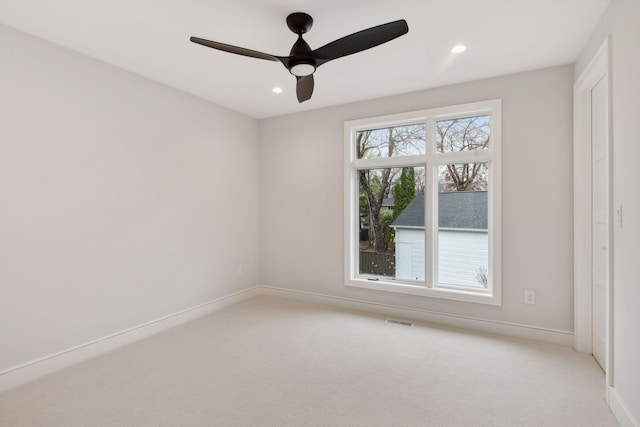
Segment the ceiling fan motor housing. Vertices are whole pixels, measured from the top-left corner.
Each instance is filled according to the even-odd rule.
[[[296,12],[287,16],[286,20],[288,28],[293,32],[300,35],[305,33],[309,31],[313,24],[313,20],[311,16],[305,13],[300,12]]]
[[[288,68],[291,74],[301,77],[310,75],[314,73],[316,68],[316,61],[310,56],[311,48],[302,38],[302,34],[300,33],[290,52],[290,58],[288,62]]]

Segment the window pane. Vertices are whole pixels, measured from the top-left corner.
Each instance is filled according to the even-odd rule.
[[[406,280],[425,281],[425,212],[424,208],[425,167],[406,167],[400,168],[367,169],[358,171],[359,189],[359,274],[366,275],[382,276]]]
[[[443,153],[479,150],[487,149],[489,147],[490,133],[490,115],[483,115],[474,117],[460,118],[448,120],[438,121],[436,127],[436,147],[438,152]]]
[[[488,288],[488,255],[489,251],[488,236],[488,163],[472,163],[470,164],[449,164],[439,166],[438,221],[438,279],[440,284],[480,288]]]
[[[424,124],[417,124],[415,125],[409,125],[367,130],[356,132],[356,147],[358,159],[364,159],[425,154],[426,150],[426,133]]]

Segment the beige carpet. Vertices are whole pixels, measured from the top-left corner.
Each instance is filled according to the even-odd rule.
[[[604,403],[604,375],[592,357],[575,353],[571,348],[421,325],[410,327],[386,323],[383,318],[298,302],[260,296],[105,355],[0,394],[0,426],[434,426],[616,426],[615,420]]]

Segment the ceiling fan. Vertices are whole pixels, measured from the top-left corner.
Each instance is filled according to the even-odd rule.
[[[311,29],[313,22],[312,17],[306,13],[296,12],[287,16],[286,21],[290,30],[298,35],[297,41],[293,44],[289,56],[277,56],[227,44],[194,37],[189,38],[192,42],[223,51],[255,58],[281,62],[297,80],[296,90],[298,101],[301,103],[311,98],[314,87],[314,73],[319,66],[329,61],[349,55],[383,44],[407,33],[408,26],[405,20],[398,20],[363,30],[341,38],[314,50],[303,40],[302,35]]]

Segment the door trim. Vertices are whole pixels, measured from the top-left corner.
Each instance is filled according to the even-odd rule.
[[[592,289],[592,236],[591,223],[592,219],[591,122],[591,89],[603,78],[607,79],[608,116],[607,121],[609,171],[611,171],[612,158],[611,141],[611,108],[610,37],[607,37],[604,41],[574,85],[574,192],[573,196],[574,222],[574,347],[577,352],[592,354],[592,310],[593,306]],[[612,299],[613,292],[612,267],[612,227],[611,208],[612,191],[610,174],[608,185],[609,209],[608,257],[609,265],[609,286],[606,311],[606,332],[607,336],[606,353],[606,386],[611,386],[613,368],[612,363]]]

